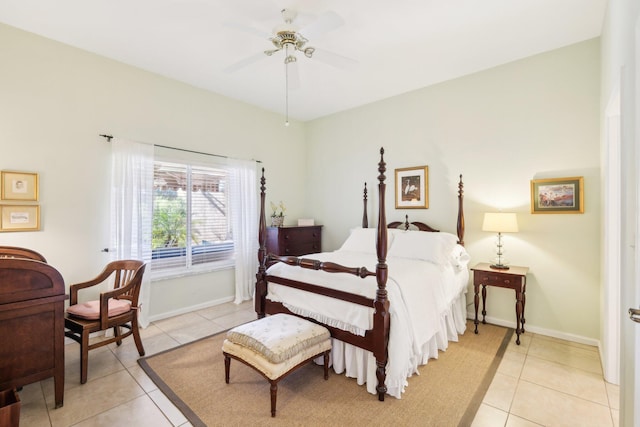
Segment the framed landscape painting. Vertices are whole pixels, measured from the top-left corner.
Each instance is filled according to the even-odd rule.
[[[531,180],[531,214],[538,214],[584,213],[584,200],[583,177],[570,177],[566,178],[555,178]]]

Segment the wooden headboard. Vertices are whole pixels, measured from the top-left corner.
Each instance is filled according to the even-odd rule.
[[[463,192],[464,185],[462,179],[462,175],[460,175],[460,179],[458,185],[458,210],[456,226],[456,230],[459,244],[464,246],[464,235],[465,229],[463,203]],[[409,222],[408,215],[405,215],[405,221],[395,221],[387,224],[387,228],[402,228],[405,230],[409,230],[412,225],[420,231],[431,232],[439,232],[440,230],[434,228],[425,223],[416,221],[412,222]],[[365,182],[363,193],[363,207],[362,228],[368,228],[367,201],[367,188]]]

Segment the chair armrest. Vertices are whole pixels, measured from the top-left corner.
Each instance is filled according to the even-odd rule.
[[[83,289],[97,285],[102,282],[97,282],[93,280],[92,281],[84,282],[76,284],[70,285],[69,291],[70,293],[70,305],[74,305],[78,303],[78,291],[82,289]]]
[[[70,291],[70,305],[74,305],[78,303],[78,290],[84,289],[101,284],[103,282],[113,273],[113,271],[105,269],[96,277],[88,281],[83,282],[71,285],[69,289]]]
[[[108,303],[109,299],[113,298],[118,299],[125,299],[129,300],[133,303],[131,296],[125,295],[132,289],[135,284],[131,282],[129,284],[123,287],[117,288],[110,291],[101,293],[100,296],[100,315],[101,329],[106,329],[108,326]],[[132,305],[131,309],[138,309]]]

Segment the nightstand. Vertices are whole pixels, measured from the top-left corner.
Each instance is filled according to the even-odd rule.
[[[478,334],[478,323],[479,289],[482,285],[482,301],[483,305],[482,312],[483,318],[481,323],[486,324],[485,318],[486,314],[486,286],[493,286],[512,289],[516,292],[516,302],[515,306],[516,314],[516,333],[517,335],[516,344],[520,345],[520,334],[524,332],[525,319],[524,314],[526,299],[526,275],[529,269],[528,267],[512,266],[508,269],[497,269],[491,268],[489,263],[480,263],[471,269],[473,274],[475,316],[474,322],[475,326],[475,334]]]

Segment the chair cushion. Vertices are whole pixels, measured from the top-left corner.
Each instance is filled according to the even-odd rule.
[[[100,304],[99,300],[93,300],[82,303],[79,303],[71,306],[67,309],[67,313],[80,318],[91,320],[99,319],[100,315]],[[130,300],[108,299],[108,317],[116,316],[128,312],[131,306]]]
[[[262,355],[269,361],[273,363],[281,363],[291,358],[306,349],[312,347],[316,344],[329,340],[330,334],[328,330],[322,326],[296,316],[284,314],[276,314],[238,326],[228,331],[227,338],[230,342],[244,346]]]

